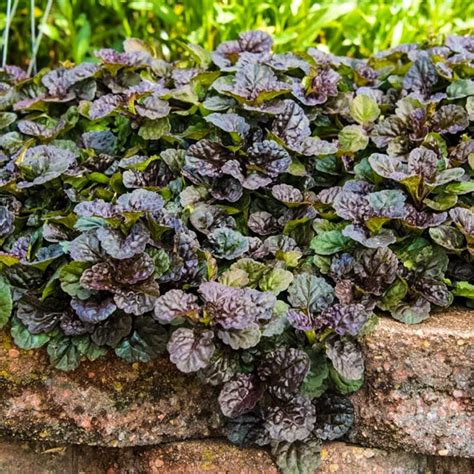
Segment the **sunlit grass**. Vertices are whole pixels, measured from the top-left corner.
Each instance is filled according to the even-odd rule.
[[[433,39],[446,34],[471,34],[474,30],[474,2],[467,0],[344,0],[332,1],[294,0],[129,0],[55,0],[45,28],[38,63],[42,65],[67,59],[79,62],[92,56],[94,49],[106,46],[119,47],[124,38],[134,36],[152,42],[159,54],[167,58],[180,56],[179,40],[194,42],[211,49],[221,41],[236,37],[239,32],[256,28],[262,29],[274,35],[276,50],[296,49],[319,45],[335,53],[362,56],[402,43]],[[9,63],[25,63],[31,55],[29,0],[20,0],[12,25],[9,48]],[[35,17],[38,25],[47,0],[36,0]],[[0,28],[4,28],[7,0],[0,0]]]

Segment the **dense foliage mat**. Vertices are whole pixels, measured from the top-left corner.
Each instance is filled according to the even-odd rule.
[[[342,437],[352,425],[353,409],[346,395],[363,384],[364,361],[356,339],[375,325],[375,313],[385,312],[403,323],[418,323],[456,299],[471,305],[474,297],[474,180],[474,141],[469,137],[474,113],[474,38],[448,37],[444,45],[426,48],[406,44],[363,61],[328,55],[312,48],[301,54],[271,54],[272,39],[254,30],[220,46],[211,54],[195,46],[188,46],[195,60],[183,69],[155,58],[141,41],[128,40],[123,53],[105,49],[97,52],[100,64],[65,65],[54,70],[44,70],[31,80],[15,66],[1,72],[0,157],[0,326],[9,326],[14,342],[24,350],[46,346],[52,364],[63,370],[74,370],[83,358],[96,359],[111,350],[129,362],[146,361],[165,352],[182,372],[194,373],[210,384],[223,386],[218,401],[228,421],[228,437],[238,445],[271,445],[279,466],[288,472],[308,472],[315,468],[321,441]]]

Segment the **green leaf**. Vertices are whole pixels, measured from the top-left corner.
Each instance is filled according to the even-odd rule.
[[[329,368],[330,376],[331,380],[339,392],[345,395],[352,393],[358,390],[363,384],[364,378],[356,380],[349,380],[344,378],[332,367]]]
[[[470,79],[458,79],[449,85],[446,90],[449,99],[458,99],[474,95],[474,81]]]
[[[472,299],[474,299],[474,284],[464,281],[458,281],[460,282],[456,282],[456,284],[452,292],[454,296],[458,296],[467,298]]]
[[[292,268],[297,267],[302,256],[302,255],[301,251],[297,250],[294,250],[285,252],[279,250],[276,254],[276,258],[279,260],[283,261],[287,267]]]
[[[90,263],[73,261],[61,267],[59,274],[60,285],[63,291],[73,297],[76,297],[80,299],[87,299],[90,295],[90,291],[84,288],[80,284],[80,278],[85,269],[90,268]]]
[[[172,99],[183,102],[194,104],[199,104],[199,97],[193,89],[190,83],[186,85],[173,89],[168,93],[161,96],[161,99],[167,100]]]
[[[339,132],[338,137],[339,142],[341,151],[346,152],[356,152],[365,149],[369,143],[369,139],[365,131],[361,126],[355,125],[350,125],[345,127]]]
[[[437,174],[435,180],[433,184],[436,186],[441,186],[453,181],[459,180],[463,177],[465,173],[464,169],[460,168],[450,168],[442,171]]]
[[[380,109],[375,100],[364,94],[362,94],[357,96],[351,101],[350,106],[350,113],[353,119],[359,123],[362,124],[373,122],[379,117],[380,113]]]
[[[150,356],[147,351],[147,345],[135,331],[129,338],[125,339],[115,348],[115,352],[117,356],[125,360],[130,363],[137,362],[143,362],[145,363],[150,361]]]
[[[64,250],[60,244],[54,244],[47,247],[43,247],[39,249],[36,253],[35,259],[28,264],[28,265],[36,268],[44,272],[49,266],[53,262],[64,254]]]
[[[469,194],[474,193],[474,180],[470,180],[472,181],[467,181],[456,183],[451,183],[447,185],[446,184],[445,191],[446,191],[450,193],[459,194]]]
[[[13,304],[11,290],[10,286],[6,279],[0,275],[0,328],[3,328],[7,323],[9,319],[12,312]]]
[[[283,291],[286,291],[293,280],[293,274],[289,271],[279,268],[275,268],[270,271],[263,276],[259,283],[259,286],[262,291],[270,291],[276,295],[277,295]]]
[[[238,288],[242,288],[249,285],[250,282],[248,274],[245,270],[237,268],[233,268],[228,270],[222,274],[219,278],[219,282],[224,285],[231,287]]]
[[[316,160],[314,165],[316,170],[322,173],[325,173],[334,176],[340,176],[340,161],[337,157],[333,156],[325,156]]]
[[[406,303],[402,302],[395,308],[391,312],[392,317],[397,320],[403,323],[408,324],[417,324],[423,321],[429,317],[430,313],[430,304],[426,301],[420,298],[413,303]]]
[[[44,300],[50,296],[54,295],[54,293],[56,293],[58,289],[58,284],[60,272],[63,266],[59,266],[54,272],[48,280],[46,284],[43,289],[41,296],[41,300]]]
[[[255,288],[260,280],[263,276],[268,270],[265,264],[254,260],[250,258],[243,258],[233,263],[230,268],[231,270],[238,269],[245,271],[248,276],[249,282],[248,287]]]
[[[138,171],[142,171],[146,170],[151,163],[160,159],[160,155],[154,154],[148,157],[144,156],[145,157],[140,157],[134,156],[121,159],[119,163],[120,168],[128,170],[133,169]],[[161,153],[163,155],[166,153],[172,153],[168,149]],[[180,152],[177,150],[171,150],[173,151]],[[164,161],[166,161],[164,158],[163,156]]]
[[[399,278],[387,289],[378,305],[382,310],[388,311],[396,307],[405,297],[408,291],[408,285],[404,279]]]
[[[43,346],[50,340],[51,336],[48,334],[31,334],[23,324],[17,318],[13,318],[11,328],[11,335],[16,346],[22,349],[28,350],[38,348]]]
[[[299,243],[297,236],[306,234],[306,233],[311,231],[311,226],[309,225],[306,226],[305,224],[309,223],[310,219],[308,217],[304,217],[299,219],[293,219],[286,222],[283,230],[283,234],[290,236],[296,240]]]
[[[168,271],[170,267],[170,260],[165,250],[152,248],[147,250],[148,254],[152,257],[155,267],[154,276],[155,279],[158,279]]]
[[[306,175],[307,173],[305,166],[298,158],[294,157],[293,157],[292,161],[287,171],[290,175],[302,177]]]
[[[171,126],[169,121],[167,117],[156,120],[145,120],[143,124],[140,128],[138,132],[139,136],[146,140],[158,140],[169,133],[171,130]]]
[[[374,331],[378,324],[380,319],[377,315],[373,314],[372,314],[359,332],[358,337],[366,336]]]
[[[274,307],[272,312],[272,316],[271,320],[266,323],[264,327],[262,332],[262,336],[269,337],[282,334],[288,326],[289,324],[286,317],[289,307],[287,303],[281,300],[277,300]]]
[[[311,398],[315,398],[321,396],[327,388],[327,384],[326,381],[329,375],[329,367],[325,356],[323,352],[318,352],[311,350],[307,352],[311,362],[310,369],[300,389],[301,393]]]
[[[405,178],[400,181],[407,189],[411,196],[416,197],[422,180],[421,176],[415,175],[417,176],[413,176],[406,178]]]
[[[153,320],[145,316],[137,318],[134,324],[136,329],[131,336],[125,339],[116,347],[115,352],[118,356],[124,359],[128,362],[148,362],[153,358],[164,352],[165,352],[168,335],[164,327],[157,323]]]
[[[82,232],[86,232],[90,230],[94,230],[98,228],[103,227],[107,224],[107,220],[100,217],[92,216],[90,217],[79,217],[74,225],[74,228]]]
[[[474,120],[474,96],[471,96],[466,99],[466,104],[465,106],[469,116],[469,120],[472,121]],[[470,153],[468,159],[469,162],[472,170],[474,167],[472,164],[474,160],[474,153]]]
[[[318,234],[329,231],[336,230],[341,230],[341,231],[345,228],[347,224],[343,222],[337,223],[328,220],[322,219],[317,219],[315,220],[314,220],[312,225],[314,230]]]
[[[74,370],[79,366],[80,360],[80,354],[77,348],[69,337],[58,336],[49,341],[47,349],[51,364],[59,370],[68,371]]]
[[[212,246],[212,249],[214,256],[229,260],[233,260],[248,251],[249,247],[248,238],[240,233],[241,232],[228,228],[223,227],[214,229],[208,236],[208,239]]]
[[[354,167],[354,170],[356,178],[365,180],[367,181],[376,183],[382,179],[374,172],[371,166],[367,157],[365,157],[358,162]]]
[[[447,158],[448,150],[446,142],[441,134],[437,132],[429,132],[424,138],[422,145],[428,149],[437,150],[440,158]]]
[[[259,328],[245,328],[247,329],[235,330],[232,329],[228,330],[222,330],[218,331],[218,336],[222,341],[225,344],[229,346],[234,350],[244,349],[248,349],[256,346],[259,342],[261,338],[262,334]]]
[[[346,249],[350,246],[352,239],[343,235],[341,230],[331,230],[320,233],[311,240],[310,247],[314,250],[316,254],[321,255],[331,255]]]
[[[187,44],[183,42],[179,42],[192,56],[198,65],[204,68],[207,68],[211,62],[211,55],[209,51],[198,45],[194,44]]]
[[[454,194],[445,193],[441,193],[436,195],[431,199],[425,198],[423,202],[428,207],[437,211],[444,211],[449,209],[455,206],[459,198]]]
[[[314,255],[312,262],[319,270],[322,274],[328,274],[330,270],[331,264],[331,257],[318,255]]]
[[[73,342],[76,347],[81,355],[87,357],[91,362],[103,356],[107,353],[107,349],[105,347],[101,347],[97,345],[91,340],[90,336],[86,335],[87,336],[82,336],[74,338]]]
[[[453,227],[446,225],[440,225],[440,226],[428,229],[430,236],[434,242],[443,247],[449,250],[458,251],[462,250],[466,245],[465,239],[463,235],[460,231]]]
[[[18,257],[4,253],[0,255],[0,264],[4,265],[9,267],[17,264],[21,261]]]
[[[9,112],[1,112],[0,115],[0,130],[1,130],[7,127],[16,121],[17,117],[15,113]]]
[[[334,291],[331,285],[328,284],[324,278],[318,277],[307,273],[303,273],[296,276],[293,281],[288,290],[288,301],[294,308],[306,309],[311,312],[318,312],[328,307],[332,302],[334,298]]]

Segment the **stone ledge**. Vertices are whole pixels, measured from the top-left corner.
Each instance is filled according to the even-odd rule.
[[[356,425],[349,439],[360,444],[388,449],[400,449],[419,453],[469,457],[474,457],[474,446],[472,442],[473,390],[472,378],[474,362],[474,328],[472,321],[474,310],[453,309],[434,315],[422,324],[410,326],[386,319],[377,328],[375,332],[364,338],[363,349],[366,356],[366,382],[363,388],[351,397],[356,409]]]
[[[163,358],[148,364],[129,364],[116,358],[84,363],[74,372],[67,373],[52,369],[44,351],[22,351],[12,347],[10,339],[3,333],[0,339],[0,435],[26,440],[47,441],[61,443],[121,447],[152,445],[173,440],[210,437],[218,434],[221,425],[216,390],[200,383],[196,378],[178,372],[170,362]]]
[[[141,448],[125,448],[121,449],[78,446],[61,447],[30,443],[10,443],[0,441],[0,471],[9,474],[21,474],[33,472],[37,474],[57,473],[72,474],[84,473],[91,474],[142,474],[255,474],[253,473],[277,474],[278,470],[272,461],[268,451],[253,449],[241,450],[222,441],[211,440],[178,442],[157,447]],[[389,452],[380,449],[364,448],[339,442],[326,444],[321,454],[322,458],[318,474],[340,473],[345,474],[386,474],[402,473],[407,474],[428,473],[471,474],[473,464],[467,459],[444,458],[410,454],[399,451]]]
[[[178,373],[170,363],[163,359],[147,364],[130,365],[113,358],[86,363],[73,373],[62,373],[51,368],[43,351],[22,351],[14,348],[8,335],[0,331],[0,434],[21,439],[117,447],[153,445],[168,441],[219,436],[221,423],[216,402],[216,389],[202,385],[193,377]],[[362,340],[367,366],[365,387],[352,397],[356,411],[356,426],[349,440],[360,444],[392,450],[401,449],[430,455],[473,456],[469,384],[474,358],[474,330],[469,323],[474,311],[454,309],[431,317],[428,321],[416,326],[409,326],[383,318],[373,333]]]

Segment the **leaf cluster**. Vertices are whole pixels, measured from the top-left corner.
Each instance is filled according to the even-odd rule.
[[[442,46],[404,45],[363,60],[332,56],[313,48],[302,54],[273,54],[271,37],[261,31],[250,31],[208,53],[198,48],[186,68],[157,58],[140,41],[126,42],[124,52],[107,49],[96,52],[101,64],[67,64],[29,78],[16,66],[1,70],[0,123],[0,327],[8,326],[16,344],[25,350],[45,346],[52,364],[63,370],[74,370],[82,359],[96,359],[111,351],[129,362],[147,362],[165,352],[178,369],[221,387],[219,403],[228,423],[228,438],[240,445],[271,445],[280,466],[289,472],[311,472],[322,441],[343,436],[350,428],[354,411],[346,396],[363,385],[364,360],[356,338],[373,327],[376,313],[384,312],[410,325],[425,320],[432,311],[449,306],[455,298],[472,305],[474,294],[474,142],[472,138],[474,39],[450,36]]]

